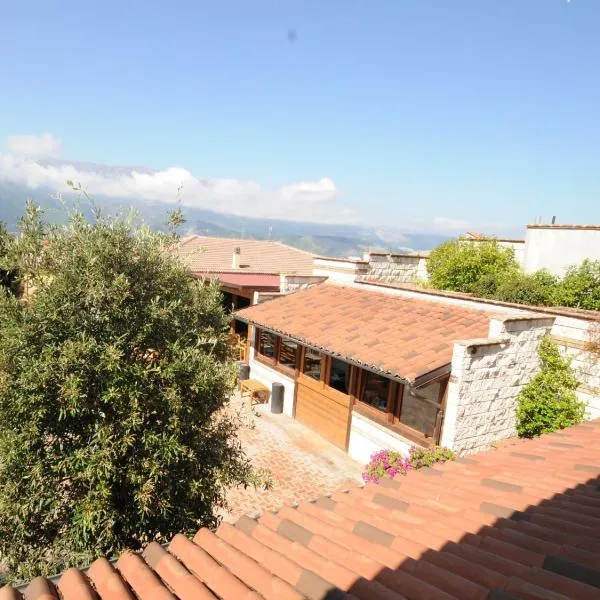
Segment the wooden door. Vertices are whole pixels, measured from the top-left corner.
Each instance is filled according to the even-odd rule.
[[[300,374],[297,380],[297,386],[295,412],[295,418],[308,427],[329,441],[342,449],[347,450],[348,431],[350,424],[350,397],[304,375]]]

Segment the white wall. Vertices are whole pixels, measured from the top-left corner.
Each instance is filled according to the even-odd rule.
[[[400,451],[404,455],[408,454],[410,447],[414,444],[398,435],[380,426],[376,423],[353,411],[352,416],[348,453],[352,459],[363,464],[367,464],[372,454],[377,451],[384,449],[388,449]]]
[[[324,257],[315,257],[313,267],[313,276],[326,277],[331,281],[344,284],[351,284],[358,278],[365,274],[368,269],[368,263],[364,261],[351,259],[339,259]]]
[[[270,390],[273,383],[278,382],[284,384],[284,397],[283,414],[289,417],[293,417],[293,409],[295,390],[295,381],[288,377],[262,363],[254,359],[254,347],[252,347],[250,353],[250,358],[249,362],[250,370],[250,378],[258,380]],[[269,395],[269,409],[271,402],[271,395]]]
[[[530,382],[539,369],[538,348],[542,338],[550,332],[554,319],[550,317],[528,318],[500,318],[490,320],[489,339],[458,341],[454,344],[451,375],[449,384],[441,443],[460,453],[469,454],[485,450],[495,442],[516,436],[516,418],[517,398],[523,386]]]
[[[600,361],[597,356],[588,350],[587,346],[594,332],[600,325],[580,319],[558,316],[552,329],[551,333],[562,354],[571,359],[571,365],[581,383],[576,395],[587,404],[588,418],[600,418]]]
[[[527,228],[524,264],[524,270],[529,273],[545,268],[555,275],[563,275],[567,267],[580,264],[584,259],[600,260],[600,226],[546,226],[532,225]]]

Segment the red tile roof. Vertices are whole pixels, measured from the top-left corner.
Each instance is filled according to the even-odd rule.
[[[24,589],[27,600],[79,599],[126,600],[215,600],[260,600],[340,599],[357,600],[516,600],[597,600],[600,596],[600,421],[593,421],[565,431],[411,473],[406,476],[327,497],[262,515],[257,521],[244,516],[235,526],[222,523],[215,533],[202,528],[192,540],[178,534],[166,548],[152,542],[141,554],[125,553],[113,564],[101,557],[85,572],[69,569],[54,583],[39,577]],[[0,600],[23,598],[18,591],[6,586],[0,592]]]
[[[374,291],[328,284],[323,284],[238,311],[236,317],[276,332],[374,370],[410,381],[450,363],[454,340],[487,337],[491,313],[483,311],[458,307],[431,301],[403,298]]]
[[[182,239],[177,251],[179,255],[189,266],[194,273],[205,272],[238,272],[272,274],[285,273],[291,275],[312,275],[313,263],[313,255],[309,253],[276,241],[266,240],[254,240],[211,237],[194,235]],[[233,269],[232,264],[233,254],[236,248],[240,248],[240,269]]]

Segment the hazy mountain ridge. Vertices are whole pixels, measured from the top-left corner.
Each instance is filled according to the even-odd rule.
[[[183,206],[186,222],[182,229],[185,234],[197,233],[202,235],[259,239],[274,239],[317,254],[341,257],[361,255],[365,251],[400,251],[429,249],[445,240],[447,236],[432,234],[406,233],[391,229],[382,230],[346,224],[329,224],[248,217],[213,211],[206,209]],[[10,230],[15,230],[19,218],[23,213],[26,199],[31,199],[44,208],[48,219],[54,222],[64,221],[67,216],[66,206],[80,205],[86,213],[91,213],[91,205],[86,199],[81,200],[74,194],[63,194],[61,198],[49,187],[31,188],[22,183],[0,179],[0,220],[5,222]],[[94,196],[93,204],[110,212],[133,208],[151,228],[164,229],[168,212],[174,208],[174,204],[154,200],[101,196]],[[132,167],[116,167],[81,162],[76,165],[80,169],[117,175],[131,173]],[[153,169],[134,167],[137,172],[152,173]],[[44,164],[59,165],[62,161],[46,160]]]

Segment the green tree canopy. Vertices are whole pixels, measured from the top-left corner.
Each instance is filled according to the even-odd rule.
[[[223,408],[235,381],[227,343],[228,321],[221,307],[218,287],[195,281],[181,263],[166,250],[173,239],[136,226],[129,219],[100,217],[92,224],[75,214],[68,226],[49,228],[31,205],[21,224],[21,232],[8,253],[34,291],[22,301],[5,292],[0,294],[0,553],[14,580],[54,572],[69,565],[82,565],[101,553],[110,556],[126,546],[136,548],[149,540],[163,541],[175,534],[217,524],[216,510],[223,505],[226,485],[251,482],[253,474],[234,433],[237,425]]]
[[[479,282],[490,277],[495,277],[499,273],[517,273],[519,269],[512,248],[502,248],[495,239],[473,242],[459,239],[445,242],[431,251],[427,264],[428,275],[432,285],[439,289],[469,293],[475,291]]]
[[[584,260],[580,265],[570,267],[563,278],[559,289],[557,298],[559,304],[572,307],[591,310],[600,310],[600,260]]]

